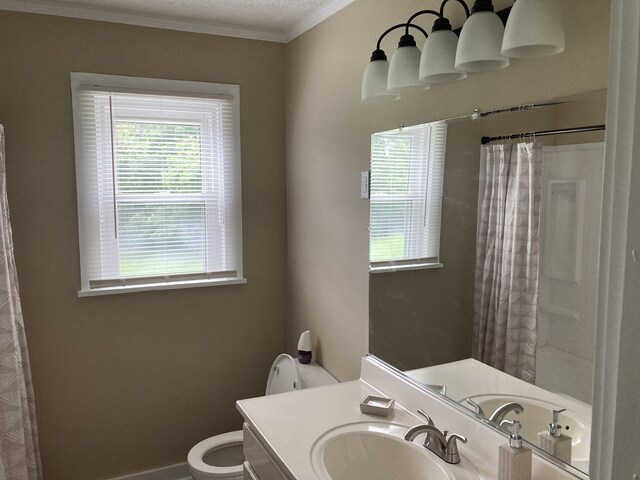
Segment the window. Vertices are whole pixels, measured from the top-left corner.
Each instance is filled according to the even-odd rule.
[[[370,271],[375,272],[417,268],[441,267],[439,260],[440,226],[445,151],[446,147],[446,122],[435,122],[428,124],[372,135],[371,148],[370,240]]]
[[[178,288],[215,284],[242,283],[240,172],[238,86],[73,73],[71,77],[73,99],[81,265],[81,296],[163,288]]]

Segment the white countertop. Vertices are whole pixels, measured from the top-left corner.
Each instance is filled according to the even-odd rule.
[[[311,455],[315,443],[329,430],[349,424],[364,422],[389,422],[407,427],[416,425],[425,421],[411,413],[422,407],[430,414],[438,427],[468,436],[468,445],[459,444],[461,455],[471,461],[484,480],[493,480],[497,478],[497,462],[498,446],[506,441],[506,437],[484,424],[462,413],[438,397],[431,395],[393,374],[368,357],[363,360],[361,380],[322,387],[238,401],[236,406],[263,446],[277,463],[282,472],[292,480],[306,480],[318,478],[311,461]],[[394,412],[387,418],[362,414],[359,409],[360,402],[369,394],[385,396],[396,399]],[[568,480],[577,478],[534,454],[533,469],[533,480]]]
[[[238,401],[237,407],[261,442],[273,457],[277,460],[284,473],[294,479],[317,478],[310,461],[310,453],[316,440],[329,430],[347,424],[362,422],[376,422],[393,423],[409,427],[422,422],[399,405],[395,406],[393,412],[387,417],[361,414],[359,404],[369,394],[379,395],[383,394],[362,380],[357,380],[340,384]]]

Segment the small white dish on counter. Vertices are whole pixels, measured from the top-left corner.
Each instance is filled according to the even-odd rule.
[[[368,395],[360,404],[360,411],[365,414],[375,415],[377,416],[388,417],[394,406],[396,400],[385,397],[372,395]]]

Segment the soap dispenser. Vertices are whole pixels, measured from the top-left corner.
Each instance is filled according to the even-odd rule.
[[[538,435],[538,443],[539,447],[548,453],[567,463],[571,463],[572,447],[572,440],[570,436],[562,434],[562,427],[559,423],[559,414],[565,411],[565,409],[553,410],[552,421],[549,425],[547,431],[540,432]]]
[[[523,441],[520,435],[521,424],[517,420],[512,422],[504,420],[501,424],[501,426],[507,425],[510,432],[509,442],[499,445],[498,480],[531,480],[532,470],[532,454],[531,450],[523,445]]]

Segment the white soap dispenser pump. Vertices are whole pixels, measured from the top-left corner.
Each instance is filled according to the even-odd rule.
[[[538,443],[541,449],[567,463],[571,463],[572,449],[572,437],[562,434],[562,425],[559,424],[559,414],[565,411],[566,409],[552,410],[552,423],[549,424],[547,431],[540,432],[538,435]]]
[[[532,454],[531,450],[523,445],[523,441],[520,435],[521,423],[517,420],[513,421],[503,421],[500,426],[507,425],[510,432],[509,441],[499,446],[498,480],[531,480],[532,470]]]

